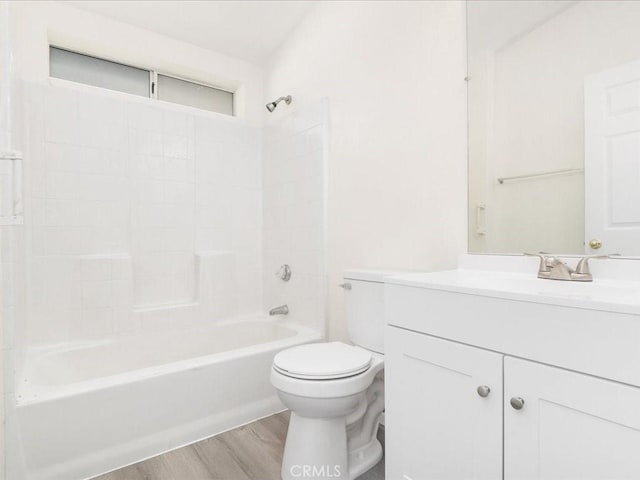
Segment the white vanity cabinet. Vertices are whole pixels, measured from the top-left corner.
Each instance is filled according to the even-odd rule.
[[[519,359],[388,325],[386,332],[386,451],[387,479],[392,480],[441,480],[502,479],[511,480],[578,480],[583,479],[616,480],[640,478],[640,388]]]
[[[640,280],[603,280],[584,285],[536,279],[529,273],[460,270],[439,273],[406,275],[389,278],[385,286],[386,479],[391,480],[583,480],[640,480]],[[625,264],[613,264],[617,274]]]
[[[385,403],[387,478],[391,480],[499,479],[502,473],[502,355],[441,340],[393,327],[386,327],[385,379],[387,392]]]
[[[505,357],[504,372],[505,405],[504,410],[504,478],[521,480],[536,479],[570,480],[588,479],[609,480],[640,479],[640,388],[634,387],[528,361]],[[510,398],[524,398],[524,405],[521,410],[516,410],[510,406]]]

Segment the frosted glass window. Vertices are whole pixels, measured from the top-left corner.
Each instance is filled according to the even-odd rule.
[[[230,115],[233,115],[233,106],[234,94],[224,90],[177,78],[167,75],[159,74],[154,70],[143,69],[55,47],[50,45],[50,76],[103,88],[170,102]]]
[[[157,87],[157,98],[161,100],[208,110],[229,115],[233,115],[233,93],[219,89],[187,81],[164,75],[158,74],[157,78],[158,82]]]
[[[146,97],[150,97],[150,71],[121,64],[57,48],[52,46],[50,50],[50,76],[76,82]]]

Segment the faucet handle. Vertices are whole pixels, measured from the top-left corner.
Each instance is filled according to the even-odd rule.
[[[550,271],[547,262],[548,257],[542,254],[530,253],[525,252],[524,255],[526,256],[530,256],[537,257],[540,259],[540,263],[538,273],[549,273]]]
[[[580,259],[576,266],[575,274],[581,274],[590,275],[589,260],[592,259],[608,259],[612,255],[591,255],[589,256],[585,256]]]

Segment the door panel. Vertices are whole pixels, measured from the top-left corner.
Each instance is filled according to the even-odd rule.
[[[640,389],[617,383],[505,356],[505,413],[504,418],[505,440],[505,479],[578,480],[588,479],[617,480],[640,479]],[[513,409],[510,404],[511,397],[520,397],[524,399],[524,407],[520,410]]]
[[[588,254],[598,251],[588,246],[591,239],[601,240],[602,246],[599,251],[603,253],[621,253],[625,255],[640,255],[640,62],[634,62],[591,75],[585,79],[585,249]]]
[[[386,478],[394,480],[445,480],[500,479],[502,474],[502,355],[497,354],[393,327],[387,326],[385,340],[386,424]],[[482,385],[490,386],[490,393],[484,398],[477,393],[477,387]]]

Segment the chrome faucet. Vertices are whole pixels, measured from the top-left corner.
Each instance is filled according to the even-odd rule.
[[[589,260],[593,258],[602,259],[610,258],[610,255],[598,255],[582,257],[578,262],[575,269],[571,267],[557,257],[552,255],[540,254],[536,254],[524,253],[528,256],[535,256],[539,258],[540,262],[537,277],[543,279],[589,282],[594,280],[589,268]]]
[[[289,309],[287,305],[286,304],[271,309],[269,312],[270,317],[271,316],[278,315],[286,315],[289,313]]]

